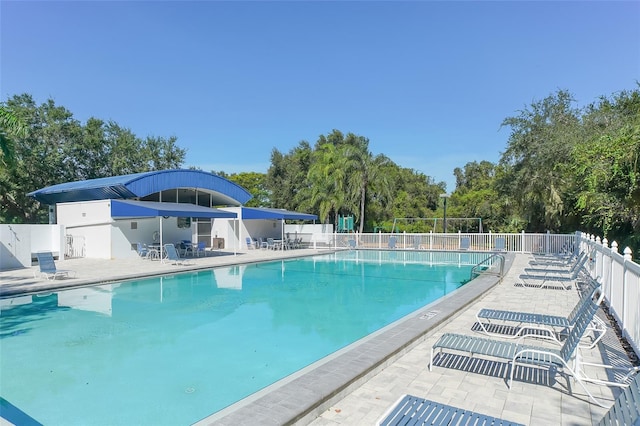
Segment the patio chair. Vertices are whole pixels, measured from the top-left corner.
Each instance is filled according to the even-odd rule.
[[[551,271],[547,274],[537,275],[525,273],[520,275],[520,279],[522,280],[522,285],[529,288],[562,288],[566,290],[571,290],[572,286],[584,269],[583,267],[589,257],[585,256],[578,262],[577,262],[571,270],[565,272],[559,271]],[[557,285],[551,285],[547,283],[557,283]]]
[[[181,258],[177,250],[173,244],[164,244],[164,250],[166,254],[167,259],[171,261],[172,264],[181,265],[187,265],[192,264],[186,260]]]
[[[37,252],[36,255],[38,261],[39,271],[40,276],[44,276],[47,280],[67,277],[68,279],[72,274],[75,278],[76,273],[75,271],[64,269],[57,269],[53,256],[51,252]],[[37,274],[35,271],[33,276],[37,278]]]
[[[388,248],[391,249],[396,249],[396,245],[397,239],[395,236],[391,236],[389,239],[388,244]]]
[[[570,267],[578,258],[578,257],[584,254],[584,251],[579,253],[562,254],[542,255],[534,255],[534,259],[528,263],[532,266],[547,266]]]
[[[182,240],[178,245],[176,248],[178,251],[178,253],[180,253],[184,256],[190,255],[194,256],[194,246],[191,240]]]
[[[415,250],[419,250],[422,249],[421,238],[420,236],[415,236],[413,239],[413,247]]]
[[[195,255],[199,258],[201,254],[205,256],[206,256],[206,247],[205,242],[201,241],[197,243],[195,247]],[[192,250],[193,252],[193,247]]]
[[[145,259],[148,259],[149,257],[149,250],[147,246],[146,245],[139,242],[137,242],[136,245],[137,249],[136,249],[139,256]]]
[[[599,306],[591,300],[577,318],[576,323],[569,333],[560,349],[540,346],[526,345],[519,343],[448,333],[441,336],[431,350],[431,356],[429,367],[431,372],[434,361],[434,350],[439,349],[441,354],[444,349],[469,353],[472,358],[481,355],[493,358],[506,360],[511,364],[508,386],[511,387],[517,364],[524,364],[529,366],[546,367],[550,372],[560,368],[567,375],[573,377],[581,386],[593,402],[600,406],[605,407],[590,392],[582,379],[580,353],[578,347],[581,339],[592,321]]]
[[[260,249],[267,249],[269,248],[269,244],[268,244],[267,240],[261,237],[260,236],[259,241]]]
[[[625,426],[627,425],[640,426],[640,374],[637,374],[629,386],[620,393],[607,413],[603,417],[598,424],[598,426]]]
[[[573,326],[583,310],[599,291],[601,285],[597,280],[591,279],[587,282],[587,287],[583,291],[583,295],[567,317],[514,311],[489,309],[483,308],[476,315],[477,322],[474,326],[475,330],[490,336],[497,336],[507,338],[519,338],[525,336],[531,336],[550,339],[560,343],[562,336],[566,335]],[[596,315],[588,329],[594,332],[594,336],[587,348],[593,348],[602,338],[606,332],[608,326],[599,318]],[[601,291],[595,303],[599,305],[605,295]],[[506,325],[505,323],[517,323],[514,325]]]
[[[443,404],[410,395],[404,395],[375,423],[379,426],[424,425],[466,425],[525,426],[518,423],[514,423],[489,416]]]
[[[576,258],[569,262],[564,264],[553,263],[544,265],[540,264],[534,264],[533,267],[527,267],[523,270],[528,273],[541,273],[553,273],[557,272],[561,273],[573,272],[577,268],[584,265],[586,262],[586,254],[582,251]]]
[[[348,239],[347,241],[347,245],[350,250],[358,248],[357,247],[357,243],[355,239]]]
[[[272,238],[267,238],[267,248],[273,250],[281,249],[280,248],[281,241],[280,243],[278,243]]]
[[[470,246],[470,238],[468,237],[462,237],[460,241],[460,250],[469,250]]]
[[[251,237],[246,237],[247,250],[248,249],[256,249],[257,247],[257,243],[250,238]]]
[[[503,237],[497,237],[495,240],[494,250],[497,251],[506,251],[506,245],[505,238]]]

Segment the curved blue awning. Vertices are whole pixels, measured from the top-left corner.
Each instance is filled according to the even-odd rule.
[[[242,207],[242,213],[241,215],[242,219],[269,219],[292,220],[316,220],[319,216],[311,214],[295,212],[281,209],[265,208],[258,208]]]
[[[222,177],[202,171],[177,169],[179,170],[171,170],[155,171],[80,181],[64,183],[43,188],[27,194],[41,203],[50,205],[58,203],[107,199],[118,199],[137,198],[172,189],[185,188],[201,190],[212,194],[212,205],[242,205],[252,198],[251,194],[240,186]]]
[[[231,212],[185,203],[169,203],[145,201],[125,200],[111,200],[111,218],[138,217],[156,217],[160,216],[177,217],[208,218],[236,218],[238,214]]]

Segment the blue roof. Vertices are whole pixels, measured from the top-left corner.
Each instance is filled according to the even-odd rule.
[[[113,218],[122,217],[156,217],[160,216],[179,217],[216,218],[236,218],[238,214],[213,208],[205,207],[187,203],[172,203],[128,200],[113,200],[111,201],[111,215]]]
[[[265,208],[258,208],[242,207],[242,219],[270,219],[293,220],[316,220],[319,216],[311,214],[295,212],[281,209]]]
[[[203,190],[212,194],[212,205],[242,205],[252,198],[251,194],[240,186],[222,177],[202,171],[179,169],[147,172],[88,180],[64,183],[43,188],[27,194],[41,203],[50,205],[65,202],[86,201],[104,199],[123,199],[141,197],[167,190],[178,188],[186,188]]]

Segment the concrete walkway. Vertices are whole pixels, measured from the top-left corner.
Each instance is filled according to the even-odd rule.
[[[368,363],[367,355],[380,348],[379,340],[359,345],[359,353],[353,352],[349,363],[322,363],[322,368],[310,368],[299,383],[306,399],[302,403],[312,407],[298,419],[258,415],[258,398],[268,402],[270,412],[277,413],[291,409],[292,398],[276,399],[264,396],[279,390],[277,385],[230,409],[226,413],[203,420],[200,424],[279,424],[288,423],[322,425],[373,425],[400,396],[407,393],[524,424],[590,425],[598,422],[618,393],[618,388],[588,384],[588,388],[607,408],[603,408],[591,403],[583,390],[575,382],[568,382],[561,374],[550,374],[537,369],[523,369],[510,390],[506,384],[507,364],[498,362],[470,363],[463,357],[446,357],[430,372],[427,366],[432,345],[445,332],[480,335],[472,330],[476,312],[482,307],[507,309],[566,316],[579,299],[576,291],[533,289],[514,285],[530,259],[529,255],[517,254],[504,280],[499,284],[474,296],[470,304],[447,316],[396,353],[378,355],[386,359],[383,366],[351,380],[350,385],[338,392],[331,392],[328,376],[348,376],[355,360],[360,363]],[[191,266],[174,265],[135,258],[126,260],[107,260],[75,259],[57,262],[58,268],[75,270],[78,278],[50,281],[33,277],[37,268],[0,272],[0,296],[5,297],[26,292],[44,291],[65,287],[94,284],[188,270],[194,270],[219,266],[317,254],[315,250],[299,249],[290,251],[250,250],[236,254],[220,252],[194,259]],[[623,365],[631,365],[613,331],[609,330],[600,344],[592,350],[581,350],[586,361]],[[587,372],[590,376],[608,378],[607,371],[601,368],[591,368]],[[420,312],[421,317],[409,318],[407,328],[419,323],[425,315]],[[322,398],[325,402],[314,407],[314,399]],[[546,344],[538,340],[532,344]]]

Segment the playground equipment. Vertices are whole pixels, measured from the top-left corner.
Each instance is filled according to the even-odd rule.
[[[353,216],[339,216],[338,221],[337,233],[353,232],[354,230],[354,220]]]

